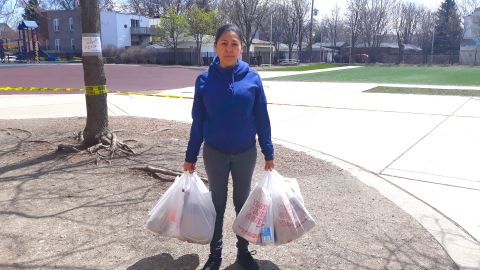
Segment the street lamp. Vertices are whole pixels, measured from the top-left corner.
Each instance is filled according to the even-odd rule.
[[[310,63],[312,62],[312,58],[313,50],[312,45],[313,47],[313,25],[314,7],[314,0],[312,0],[311,9],[311,15],[310,32],[310,40],[309,44],[310,56]]]

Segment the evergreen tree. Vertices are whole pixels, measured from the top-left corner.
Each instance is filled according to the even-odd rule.
[[[35,21],[37,21],[40,7],[39,8],[39,4],[38,0],[29,0],[26,4],[24,11],[24,13],[22,16],[24,20]]]
[[[461,19],[458,10],[457,6],[454,0],[445,0],[437,12],[435,29],[434,46],[434,54],[448,54],[451,56],[460,49],[460,44],[462,37],[463,30],[461,24]],[[452,61],[452,57],[450,60]]]

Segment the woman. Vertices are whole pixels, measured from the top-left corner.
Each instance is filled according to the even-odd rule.
[[[204,141],[203,158],[214,205],[217,213],[213,238],[210,244],[210,256],[203,269],[208,270],[214,270],[219,269],[222,259],[221,255],[223,242],[222,237],[223,220],[227,198],[227,189],[229,174],[232,173],[233,185],[233,201],[237,216],[249,194],[252,177],[257,158],[256,139],[257,134],[265,162],[265,170],[272,170],[274,166],[274,153],[271,138],[271,132],[266,99],[261,80],[258,74],[249,68],[248,64],[238,59],[242,52],[242,34],[237,26],[229,24],[218,29],[215,38],[214,48],[218,56],[214,60],[207,71],[201,74],[196,80],[192,116],[193,120],[190,135],[184,166],[184,171],[194,172],[200,146]],[[248,250],[248,242],[241,237],[237,236],[237,262],[244,268],[248,270],[258,269],[258,265]]]

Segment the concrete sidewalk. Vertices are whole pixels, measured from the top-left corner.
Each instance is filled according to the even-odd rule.
[[[480,159],[480,99],[467,97],[362,93],[375,84],[286,82],[265,81],[264,85],[270,105],[269,109],[275,142],[330,161],[343,168],[347,169],[365,183],[374,187],[419,221],[444,247],[461,269],[480,269],[480,215],[478,209],[480,202],[480,169],[477,164]],[[0,118],[4,119],[85,116],[84,95],[5,95],[0,97]],[[192,100],[110,94],[108,98],[110,115],[124,115],[159,118],[187,122],[191,121],[190,112]],[[167,93],[193,96],[193,87],[168,91]]]

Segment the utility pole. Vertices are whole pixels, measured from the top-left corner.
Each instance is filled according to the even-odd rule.
[[[102,58],[102,51],[100,37],[100,19],[99,0],[80,0],[82,28],[82,57],[84,76],[86,100],[87,119],[85,128],[83,132],[84,139],[83,144],[88,147],[100,143],[101,134],[108,131],[108,116],[107,99],[106,80]]]
[[[433,29],[432,39],[431,54],[431,65],[433,65],[434,50],[434,46],[435,32],[435,26]]]
[[[311,7],[311,15],[310,32],[310,39],[309,46],[310,58],[310,62],[311,64],[313,57],[312,59],[313,49],[313,25],[314,7],[314,0],[312,0]]]
[[[271,18],[270,31],[270,46],[269,50],[270,54],[270,68],[272,65],[272,46],[273,42],[272,41],[273,35],[272,31],[273,33],[273,14],[271,14]]]

